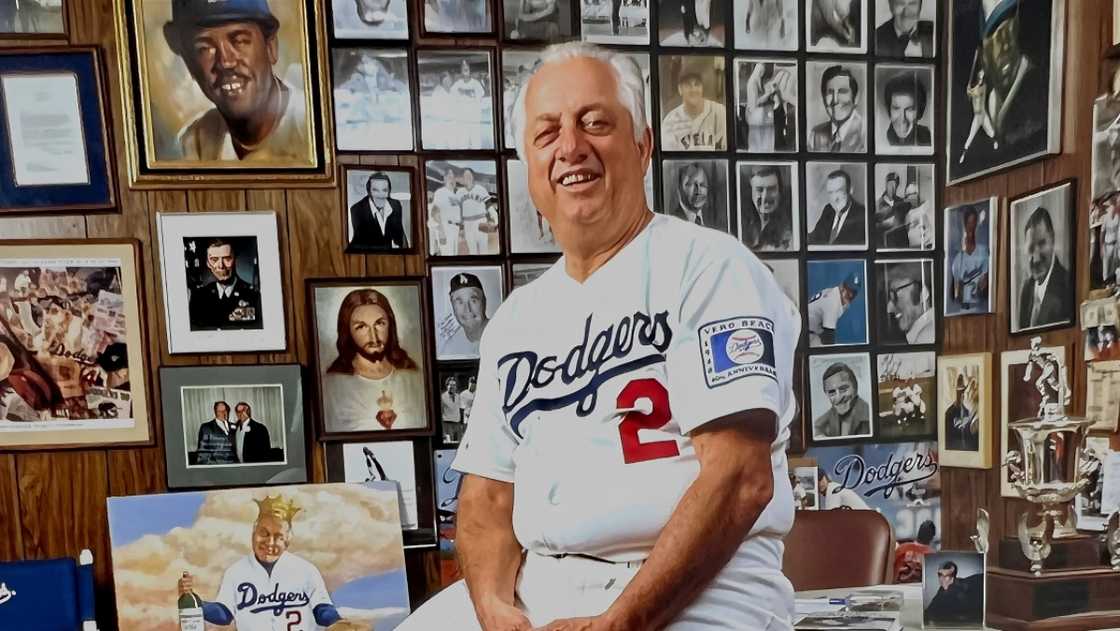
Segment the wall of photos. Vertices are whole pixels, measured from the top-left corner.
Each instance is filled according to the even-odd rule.
[[[95,46],[101,49],[115,191],[115,212],[0,215],[0,239],[136,239],[139,244],[138,275],[147,374],[131,376],[149,387],[152,445],[133,447],[0,451],[0,559],[75,556],[83,546],[95,550],[101,624],[114,628],[106,497],[168,491],[170,478],[195,485],[167,466],[162,371],[181,367],[220,366],[226,371],[257,366],[302,365],[309,481],[334,479],[359,447],[342,447],[342,439],[377,444],[377,433],[341,434],[324,443],[316,371],[319,365],[314,307],[316,289],[375,283],[379,277],[420,277],[424,306],[436,303],[461,266],[482,267],[505,291],[555,255],[517,183],[522,168],[505,141],[507,79],[531,66],[533,43],[510,38],[519,25],[503,23],[507,4],[493,0],[495,34],[474,36],[441,33],[439,19],[424,20],[417,1],[408,0],[409,39],[364,41],[332,28],[330,0],[315,0],[323,74],[305,84],[325,86],[309,103],[324,103],[317,133],[326,152],[305,151],[308,168],[298,174],[259,172],[246,183],[222,182],[225,172],[191,181],[160,170],[164,144],[138,142],[136,89],[116,71],[131,45],[118,39],[117,3],[110,0],[65,1],[66,35],[41,38],[4,35],[3,46],[32,47]],[[649,74],[650,112],[660,144],[646,189],[657,208],[701,207],[704,222],[752,241],[807,312],[814,294],[847,283],[857,285],[857,302],[831,340],[809,334],[809,314],[801,354],[803,417],[801,444],[793,450],[936,440],[936,428],[894,437],[878,418],[877,376],[929,361],[904,354],[992,352],[995,366],[1000,352],[1027,348],[1030,334],[1011,334],[1012,294],[1007,200],[1076,177],[1074,278],[1079,299],[1089,288],[1086,217],[1089,199],[1091,102],[1111,82],[1099,56],[1111,43],[1111,2],[1068,2],[1060,137],[1062,153],[945,188],[945,147],[946,8],[927,0],[937,11],[937,56],[905,60],[876,53],[875,32],[885,0],[864,0],[859,45],[845,52],[808,36],[806,2],[788,22],[798,44],[785,50],[738,50],[735,28],[746,21],[740,1],[712,4],[729,12],[689,44],[675,11],[654,12],[648,40],[641,36],[641,3],[627,2],[619,23],[628,43],[611,45],[632,53]],[[161,212],[276,213],[279,278],[285,316],[279,344],[267,351],[180,353],[169,344],[166,280],[161,262]],[[998,196],[992,315],[943,318],[942,207]],[[412,178],[411,253],[371,254],[350,245],[348,211],[360,189],[347,174],[380,167],[405,167]],[[947,549],[966,549],[978,506],[991,511],[995,536],[1011,533],[1024,502],[1002,498],[999,467],[989,469],[941,468],[941,544]],[[442,482],[429,476],[447,457],[433,451],[453,442],[455,427],[442,425],[439,395],[449,378],[466,385],[474,364],[450,351],[441,357],[435,318],[426,313],[422,357],[428,388],[429,425],[384,439],[406,442],[417,461],[417,489],[428,494]],[[844,355],[860,371],[862,396],[871,406],[866,433],[814,437],[814,419],[828,409],[820,385],[824,371]],[[370,48],[397,81],[384,92],[390,107],[411,105],[407,134],[348,129],[344,120],[362,104],[361,87],[339,77],[352,74]],[[427,205],[450,169],[461,177],[467,166],[485,194],[481,219],[471,233],[454,236],[465,251],[440,243]],[[866,138],[833,154],[833,138],[814,133],[827,116],[819,80],[836,64],[849,68],[861,85]],[[882,90],[897,76],[922,77],[930,148],[892,153]],[[938,237],[883,233],[874,226],[875,207],[892,173],[902,196],[912,183]],[[462,71],[463,61],[485,95],[480,100],[494,124],[491,130],[458,130],[452,115],[434,98],[445,73]],[[934,338],[891,327],[886,313],[891,277],[925,284],[937,318]],[[677,84],[699,89],[726,120],[724,136],[704,131],[673,135],[661,122],[680,102]],[[756,206],[774,202],[752,195],[752,168],[775,165],[790,228],[769,241],[751,227]],[[841,180],[867,211],[866,232],[852,244],[815,227]],[[769,84],[784,95],[795,131],[739,126],[740,104]],[[566,26],[601,39],[613,29],[609,1],[572,0]],[[407,551],[413,603],[431,593],[440,582],[439,552],[430,548]],[[1043,332],[1044,345],[1064,347],[1068,357],[1080,357],[1081,332],[1069,327]],[[1075,410],[1084,410],[1085,363],[1070,361]],[[372,137],[389,144],[416,141],[414,150],[374,149],[357,140]],[[990,416],[999,420],[1002,382],[993,374]],[[417,523],[433,523],[434,499],[419,500]],[[997,420],[992,428],[994,457],[1002,452]],[[708,198],[695,197],[698,177],[707,183]],[[593,17],[580,24],[581,2]],[[470,149],[439,148],[444,141]],[[762,142],[764,154],[748,149]]]

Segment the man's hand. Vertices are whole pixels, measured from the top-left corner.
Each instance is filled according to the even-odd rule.
[[[532,625],[523,612],[515,606],[496,599],[492,599],[480,604],[476,609],[481,627],[485,631],[532,631]]]
[[[184,572],[182,576],[178,581],[178,592],[180,596],[194,592],[193,591],[193,576],[188,572]]]
[[[542,627],[537,628],[533,631],[607,631],[608,627],[603,623],[601,618],[595,617],[581,617],[556,620]]]

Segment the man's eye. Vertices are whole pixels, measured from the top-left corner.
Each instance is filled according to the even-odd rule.
[[[551,128],[540,132],[534,137],[534,144],[539,147],[545,146],[557,137],[557,131]]]

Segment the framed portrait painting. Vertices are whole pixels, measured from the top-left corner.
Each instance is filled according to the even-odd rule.
[[[347,253],[380,254],[416,252],[417,247],[417,219],[415,215],[415,170],[409,167],[395,166],[343,166],[342,184],[344,216],[342,222]]]
[[[322,14],[310,0],[257,0],[250,2],[182,2],[170,0],[115,0],[119,40],[128,49],[119,56],[123,92],[130,179],[133,187],[253,185],[274,187],[277,181],[307,184],[328,184],[333,180],[331,128],[318,117],[329,98],[329,82],[325,80]]]
[[[938,452],[942,466],[988,469],[992,467],[993,421],[991,414],[991,352],[938,357],[938,393],[936,413],[941,422],[938,426]]]
[[[1032,192],[1010,200],[1008,237],[1010,254],[1009,321],[1011,334],[1040,330],[1069,325],[1075,321],[1075,250],[1074,227],[1076,213],[1074,180],[1068,180],[1059,184]]]
[[[152,443],[147,392],[148,376],[146,362],[148,345],[141,308],[142,302],[138,280],[139,259],[137,243],[88,239],[77,241],[0,241],[0,450],[144,445]]]

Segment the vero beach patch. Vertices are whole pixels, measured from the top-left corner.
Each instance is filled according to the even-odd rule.
[[[724,385],[742,377],[757,375],[767,376],[777,381],[773,342],[773,323],[770,319],[758,317],[736,317],[703,325],[698,332],[705,379],[709,388]]]

